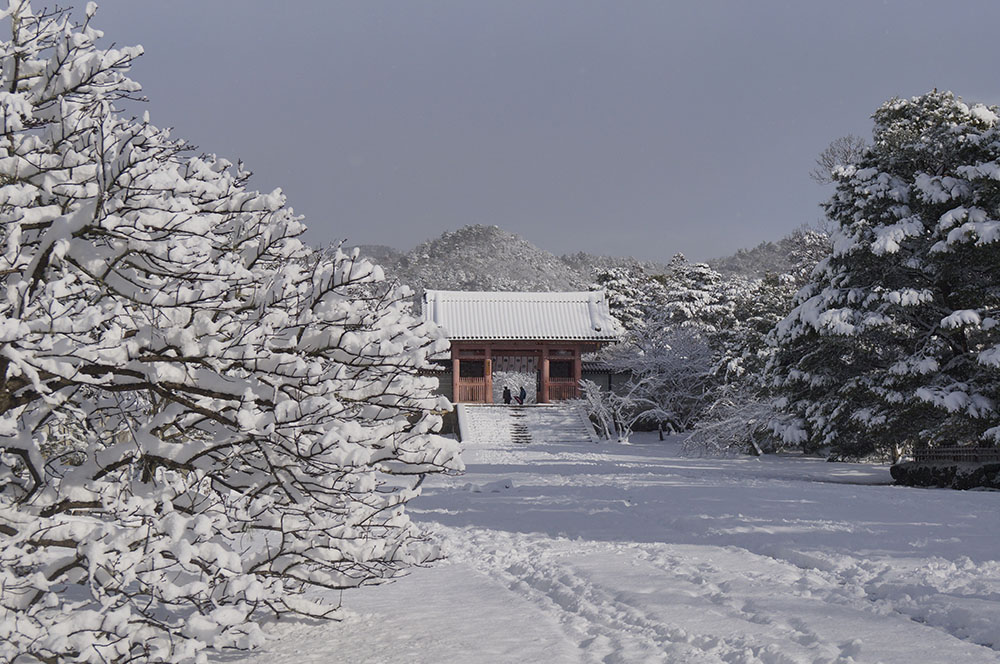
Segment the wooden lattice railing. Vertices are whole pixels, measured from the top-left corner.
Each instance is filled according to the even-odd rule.
[[[945,461],[968,462],[1000,462],[1000,448],[989,448],[960,446],[956,447],[923,448],[914,450],[913,457],[916,462],[936,462]]]
[[[458,384],[457,402],[466,403],[485,403],[489,402],[488,398],[486,377],[462,377]],[[579,392],[576,382],[572,379],[550,379],[549,390],[549,401],[558,401],[579,398]]]
[[[578,393],[576,381],[572,379],[560,379],[552,378],[549,384],[549,397],[550,401],[557,401],[570,399],[574,399],[578,397]]]

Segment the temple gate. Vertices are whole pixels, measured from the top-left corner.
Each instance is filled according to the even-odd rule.
[[[602,291],[574,292],[492,292],[426,291],[423,304],[423,319],[442,325],[451,345],[450,357],[453,401],[457,403],[498,403],[505,383],[516,394],[525,386],[528,403],[545,403],[578,397],[583,355],[618,338],[619,326],[608,310],[606,294]]]

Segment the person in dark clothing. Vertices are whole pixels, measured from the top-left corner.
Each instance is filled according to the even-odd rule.
[[[522,405],[524,404],[527,396],[526,390],[524,386],[522,385],[519,392],[518,403]]]
[[[505,386],[503,390],[503,399],[504,403],[509,405],[512,400],[512,394],[509,386]]]

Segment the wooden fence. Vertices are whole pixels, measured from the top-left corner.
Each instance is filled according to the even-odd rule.
[[[484,403],[488,402],[486,381],[486,377],[464,377],[459,379],[458,389],[457,402],[468,403]]]
[[[987,448],[963,446],[957,447],[944,447],[915,449],[913,455],[915,462],[939,462],[943,461],[966,462],[1000,462],[1000,448]]]

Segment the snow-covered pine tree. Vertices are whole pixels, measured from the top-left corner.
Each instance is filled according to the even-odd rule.
[[[663,284],[659,278],[647,275],[639,267],[614,267],[598,269],[591,290],[606,290],[610,311],[627,331],[643,326],[644,322],[663,303]]]
[[[91,2],[80,26],[64,10],[34,12],[27,1],[13,0],[3,14],[13,36],[1,44],[0,272],[5,284],[0,321],[0,660],[23,662],[175,662],[202,659],[205,646],[247,648],[262,641],[257,619],[261,612],[333,616],[338,608],[303,598],[307,588],[349,588],[391,575],[399,566],[427,560],[436,550],[411,528],[403,509],[426,472],[460,468],[456,444],[434,434],[446,403],[432,394],[433,380],[417,375],[428,354],[445,347],[436,330],[412,318],[399,290],[380,281],[381,269],[353,256],[312,254],[296,238],[304,229],[278,192],[262,194],[246,189],[247,172],[213,156],[194,157],[185,144],[147,121],[124,118],[115,105],[140,91],[126,73],[140,48],[98,49]]]
[[[783,273],[791,277],[795,286],[800,287],[809,282],[812,272],[821,260],[831,253],[832,246],[830,237],[826,232],[804,228],[794,230],[778,244],[786,249],[786,254],[789,265]]]
[[[786,251],[783,266],[789,270],[782,274],[766,273],[759,279],[735,273],[725,279],[723,300],[732,303],[732,324],[718,329],[714,336],[716,350],[713,366],[716,381],[708,404],[701,413],[695,429],[685,442],[687,448],[713,454],[738,452],[759,454],[780,445],[773,432],[781,427],[783,417],[777,411],[774,391],[767,381],[766,368],[776,349],[769,339],[772,330],[791,310],[794,297],[820,259],[829,253],[829,237],[824,233],[800,229],[780,241]]]
[[[668,272],[661,277],[663,285],[662,302],[663,315],[674,324],[696,329],[699,333],[711,338],[722,330],[733,326],[736,322],[733,316],[734,304],[729,298],[721,275],[705,263],[690,263],[682,253],[673,255],[668,265]]]
[[[874,113],[874,140],[857,165],[835,171],[836,193],[825,205],[828,218],[836,224],[833,254],[815,271],[812,283],[798,295],[796,309],[777,327],[776,381],[797,424],[788,435],[812,449],[830,447],[837,456],[858,457],[877,451],[895,457],[909,446],[967,443],[995,444],[1000,438],[996,399],[1000,391],[1000,270],[1000,140],[995,109],[965,103],[951,93],[935,91],[912,99],[890,99]]]
[[[768,337],[775,324],[787,315],[797,289],[795,278],[789,274],[768,274],[763,278],[752,278],[737,274],[726,279],[723,286],[725,291],[724,300],[732,304],[732,323],[716,330],[712,337],[715,349],[711,367],[710,398],[706,399],[695,428],[685,442],[687,449],[714,454],[739,452],[756,454],[773,450],[777,443],[772,433],[776,418],[773,391],[766,382],[765,369],[775,350]]]

